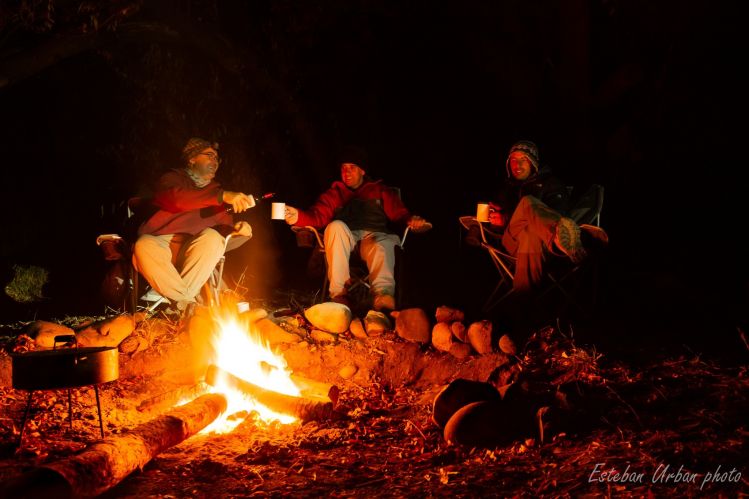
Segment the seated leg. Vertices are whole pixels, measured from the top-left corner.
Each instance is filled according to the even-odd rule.
[[[156,236],[144,233],[135,243],[133,255],[133,263],[135,267],[158,293],[176,302],[189,299],[188,289],[174,264],[176,251],[176,241],[172,243],[176,235],[162,235]]]
[[[394,269],[395,259],[394,249],[400,239],[393,234],[374,232],[368,232],[361,241],[360,254],[362,258],[366,263],[370,274],[370,282],[374,293],[376,297],[382,296],[393,297],[395,289]],[[375,308],[394,308],[394,299],[386,299],[388,303],[383,303],[381,307],[375,302]]]
[[[224,237],[212,228],[206,228],[186,242],[180,252],[177,265],[180,270],[181,278],[186,288],[185,301],[194,301],[201,288],[208,279],[224,253],[226,242]]]
[[[357,241],[349,228],[343,221],[335,220],[330,223],[326,228],[324,234],[325,257],[326,259],[329,284],[329,292],[331,297],[335,297],[344,293],[345,289],[345,284],[350,277],[349,266],[349,260],[351,252]]]

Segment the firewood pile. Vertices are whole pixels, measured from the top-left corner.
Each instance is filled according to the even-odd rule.
[[[746,442],[748,434],[745,408],[749,406],[749,373],[746,366],[727,368],[706,362],[688,352],[635,367],[611,361],[593,348],[577,346],[568,333],[549,327],[537,331],[525,345],[513,345],[507,337],[501,341],[480,321],[466,324],[459,311],[441,307],[435,311],[433,325],[426,312],[403,312],[387,322],[376,316],[342,325],[323,329],[311,321],[308,313],[268,314],[266,327],[277,335],[275,343],[295,373],[339,389],[333,413],[326,419],[286,424],[262,421],[255,413],[237,416],[244,420],[228,434],[197,434],[163,450],[104,494],[108,497],[294,495],[432,495],[455,494],[488,495],[598,495],[701,494],[732,496],[749,493]],[[120,352],[121,379],[100,388],[107,437],[124,436],[169,411],[179,397],[197,398],[203,378],[184,361],[191,355],[189,332],[180,325],[158,317],[138,322],[132,331],[139,347]],[[537,431],[488,448],[454,445],[445,439],[444,429],[435,423],[434,399],[446,385],[458,378],[488,383],[499,389],[515,382],[550,393],[570,406],[572,417],[540,419],[547,424],[543,443]],[[98,425],[93,389],[73,389],[73,429],[67,422],[67,394],[63,389],[38,392],[22,449],[15,449],[27,393],[11,388],[7,381],[0,384],[0,483],[17,478],[41,466],[70,459],[98,442]],[[9,352],[38,348],[33,337],[23,334],[3,336],[0,364],[6,363]],[[603,470],[622,472],[643,473],[642,481],[601,480]],[[681,477],[696,474],[694,481],[672,476],[681,466]],[[743,473],[739,479],[729,473],[733,467]],[[80,330],[72,319],[66,327]],[[28,332],[28,323],[16,331]]]

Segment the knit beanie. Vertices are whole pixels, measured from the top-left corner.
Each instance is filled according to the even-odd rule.
[[[368,169],[368,155],[363,149],[357,146],[348,145],[341,148],[339,152],[337,166],[339,167],[345,163],[350,163],[355,164],[365,171]]]
[[[182,157],[184,161],[188,161],[206,148],[214,148],[217,152],[219,147],[218,143],[209,141],[208,140],[196,137],[191,137],[182,150]]]
[[[508,157],[506,161],[506,168],[508,176],[511,176],[509,157],[512,153],[518,151],[524,154],[532,164],[533,168],[533,174],[538,173],[539,167],[539,160],[538,147],[534,142],[523,140],[521,140],[512,145],[508,153]]]

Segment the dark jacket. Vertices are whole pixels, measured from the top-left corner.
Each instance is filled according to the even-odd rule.
[[[157,235],[183,233],[194,235],[206,228],[215,228],[223,234],[230,232],[233,224],[233,216],[226,211],[223,201],[223,190],[217,182],[213,181],[203,188],[198,188],[184,170],[174,169],[164,174],[160,179],[154,196],[151,202],[156,211],[141,225],[138,231],[138,235],[147,234]]]
[[[502,187],[496,199],[496,203],[500,208],[505,224],[509,221],[522,196],[532,195],[557,212],[564,216],[568,215],[570,207],[570,197],[566,185],[553,175],[549,167],[544,166],[540,170],[523,181],[519,181],[510,175]]]
[[[350,230],[366,230],[393,233],[405,226],[411,215],[403,203],[395,190],[385,185],[380,181],[372,181],[366,178],[364,183],[357,189],[353,190],[349,188],[341,181],[335,181],[328,190],[321,194],[317,201],[307,210],[300,210],[296,226],[312,226],[318,228],[323,228],[333,220],[340,220],[346,223]]]

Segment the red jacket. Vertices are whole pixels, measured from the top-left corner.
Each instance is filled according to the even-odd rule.
[[[366,181],[356,190],[349,189],[342,181],[335,181],[328,190],[321,194],[317,201],[307,210],[299,212],[297,226],[312,226],[318,228],[323,228],[334,219],[341,220],[349,225],[350,230],[364,229],[385,232],[393,232],[392,224],[405,226],[411,215],[409,211],[402,202],[397,192],[393,189],[384,185],[381,181]],[[381,217],[383,223],[378,223]]]
[[[217,182],[213,181],[203,188],[198,188],[185,171],[176,169],[165,173],[160,179],[152,203],[158,210],[144,222],[138,230],[138,234],[148,234],[157,235],[183,233],[194,235],[209,227],[226,226],[229,230],[233,224],[233,216],[225,211],[223,200],[223,190]]]

